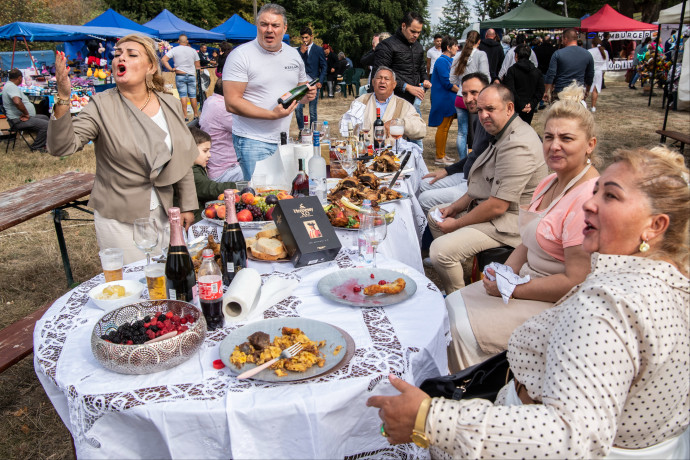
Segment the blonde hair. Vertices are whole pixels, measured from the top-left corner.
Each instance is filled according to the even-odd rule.
[[[580,127],[585,133],[588,140],[593,138],[596,134],[594,118],[591,112],[586,108],[582,102],[585,95],[585,88],[574,81],[557,95],[559,100],[550,106],[545,116],[544,123],[544,128],[550,119],[555,118],[576,120]],[[599,160],[593,151],[589,159],[598,167]]]
[[[642,254],[653,259],[664,259],[673,261],[684,273],[688,273],[690,241],[689,225],[690,191],[690,174],[684,162],[684,157],[679,153],[663,145],[650,148],[640,148],[629,150],[619,149],[613,153],[613,162],[624,162],[630,166],[636,177],[636,185],[648,198],[652,214],[666,214],[669,218],[669,224],[659,247]]]
[[[151,64],[155,67],[156,71],[151,77],[151,81],[152,89],[158,92],[166,92],[165,84],[156,50],[155,42],[150,38],[137,34],[131,34],[122,38],[118,41],[118,45],[122,43],[129,42],[137,43],[142,46]]]

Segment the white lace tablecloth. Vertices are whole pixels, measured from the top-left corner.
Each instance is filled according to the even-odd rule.
[[[307,381],[294,383],[265,383],[253,380],[239,381],[226,369],[217,370],[211,365],[218,357],[219,344],[226,335],[241,325],[227,323],[225,328],[211,332],[199,352],[188,361],[169,371],[139,376],[120,375],[102,368],[90,352],[90,336],[94,325],[103,314],[88,298],[88,290],[103,282],[102,274],[88,281],[59,298],[36,325],[34,333],[34,362],[36,373],[60,416],[74,437],[78,458],[389,458],[427,457],[428,453],[410,444],[392,447],[379,433],[380,422],[376,409],[365,407],[365,401],[372,395],[397,393],[387,381],[390,372],[418,385],[426,378],[447,373],[446,347],[450,340],[448,320],[442,296],[434,284],[420,273],[394,261],[380,260],[379,266],[404,272],[417,282],[417,292],[411,299],[393,306],[363,309],[332,303],[322,298],[316,288],[318,280],[330,272],[353,266],[354,251],[342,250],[334,262],[295,270],[291,264],[250,262],[264,277],[275,276],[297,279],[301,281],[292,295],[264,312],[264,318],[285,317],[305,317],[327,322],[348,331],[356,345],[354,356],[347,366],[332,374]],[[125,279],[138,279],[143,276],[142,261],[125,268]]]

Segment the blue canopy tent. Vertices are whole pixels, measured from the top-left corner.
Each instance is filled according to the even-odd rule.
[[[210,30],[212,31],[223,34],[228,41],[235,42],[243,42],[250,41],[256,38],[257,31],[257,27],[246,20],[237,14],[235,14],[222,24]],[[286,34],[282,37],[284,42],[289,43],[289,35]]]
[[[186,22],[177,17],[165,8],[160,14],[150,21],[143,25],[159,31],[158,37],[167,40],[175,40],[182,34],[186,35],[190,41],[224,41],[226,37],[222,34],[209,31],[193,25]]]
[[[86,22],[84,26],[112,27],[128,29],[135,31],[142,32],[154,37],[158,36],[159,32],[158,30],[144,26],[133,21],[117,12],[112,9],[108,9],[103,13],[90,21]]]

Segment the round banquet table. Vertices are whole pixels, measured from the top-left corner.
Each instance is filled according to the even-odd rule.
[[[353,337],[355,345],[354,355],[347,365],[333,373],[300,382],[270,383],[253,380],[238,381],[227,368],[217,370],[211,365],[219,356],[219,346],[223,338],[242,324],[226,322],[225,327],[209,333],[200,350],[186,362],[171,370],[147,375],[123,375],[106,370],[92,357],[90,337],[94,324],[104,313],[88,298],[88,291],[104,281],[102,273],[60,297],[36,324],[34,335],[34,366],[38,377],[60,416],[74,438],[77,455],[81,458],[379,458],[428,457],[428,452],[410,444],[390,446],[379,432],[380,422],[377,409],[366,407],[365,402],[372,395],[398,393],[388,382],[387,375],[392,372],[407,381],[418,385],[426,378],[448,374],[446,348],[450,340],[449,325],[443,297],[436,286],[422,274],[398,262],[381,257],[378,266],[403,272],[417,283],[417,291],[413,297],[395,305],[371,308],[353,307],[329,301],[319,295],[316,285],[322,277],[337,270],[353,267],[356,253],[343,248],[333,262],[297,269],[289,263],[248,262],[266,278],[276,276],[300,281],[291,295],[263,312],[263,318],[302,317],[323,321],[342,328]],[[144,260],[125,267],[124,279],[140,279],[143,275]],[[141,298],[149,298],[145,289]]]

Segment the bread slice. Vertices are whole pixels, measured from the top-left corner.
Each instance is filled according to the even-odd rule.
[[[253,246],[250,249],[252,256],[258,259],[263,260],[277,260],[287,258],[288,255],[286,251],[273,255],[266,254],[256,250]]]
[[[274,256],[282,253],[286,252],[285,247],[282,242],[277,240],[278,239],[259,237],[253,247],[257,251],[265,254]]]
[[[247,237],[249,238],[245,238],[245,240],[246,248],[248,249],[254,246],[256,242],[257,238],[255,237]]]
[[[274,222],[270,222],[262,227],[260,231],[256,235],[256,239],[263,238],[275,238],[279,236],[279,232]]]

